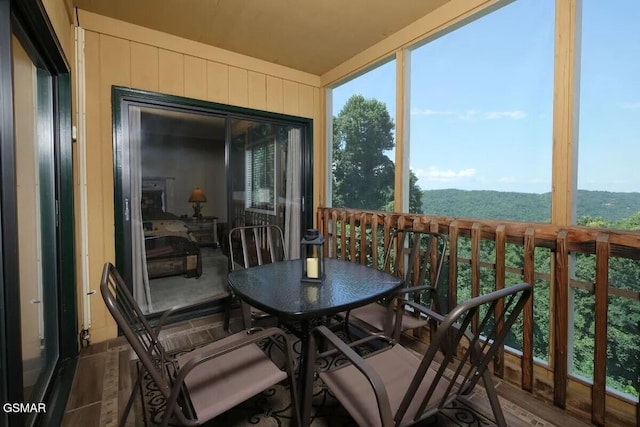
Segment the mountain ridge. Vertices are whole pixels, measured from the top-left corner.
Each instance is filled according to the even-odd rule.
[[[490,190],[476,190],[443,189],[439,190],[423,190],[422,205],[424,214],[470,218],[498,219],[531,222],[549,222],[551,209],[551,193],[534,193],[506,192]],[[617,192],[582,190],[577,191],[577,219],[586,216],[593,218],[601,217],[607,220],[616,221],[630,216],[640,211],[640,193],[630,192]]]

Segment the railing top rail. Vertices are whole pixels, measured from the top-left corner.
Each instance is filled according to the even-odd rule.
[[[417,214],[410,214],[380,211],[373,211],[343,208],[335,208],[319,207],[319,213],[331,220],[332,214],[338,214],[336,218],[351,218],[359,225],[363,217],[368,224],[373,220],[381,227],[388,221],[391,227],[397,227],[400,220],[405,228],[419,223],[421,227],[432,227],[432,224],[437,224],[437,231],[444,234],[449,234],[452,227],[456,228],[459,237],[470,237],[473,229],[479,229],[483,239],[494,240],[498,229],[502,229],[507,237],[507,243],[521,243],[527,233],[534,233],[536,247],[544,247],[555,251],[558,238],[566,234],[566,243],[570,252],[575,252],[595,254],[596,248],[596,242],[603,234],[607,236],[610,249],[610,255],[620,257],[640,260],[640,230],[635,231],[577,226],[565,226],[543,223],[485,219],[463,218]]]

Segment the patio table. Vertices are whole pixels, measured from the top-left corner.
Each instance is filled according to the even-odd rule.
[[[299,396],[302,408],[303,421],[309,420],[311,401],[310,395],[305,397],[307,364],[309,348],[309,336],[311,329],[328,317],[378,300],[390,294],[402,285],[402,279],[382,271],[361,264],[335,259],[325,259],[326,278],[321,284],[301,282],[302,272],[302,260],[291,260],[232,271],[228,276],[228,282],[230,287],[240,299],[257,308],[275,316],[282,322],[291,328],[301,341],[300,367],[298,378]]]

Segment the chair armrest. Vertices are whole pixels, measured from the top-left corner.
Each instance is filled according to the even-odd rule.
[[[375,340],[384,341],[391,346],[397,342],[393,338],[389,337],[382,332],[374,333],[372,332],[366,336],[350,343],[344,343],[351,348],[357,347],[358,346]],[[317,357],[326,357],[331,356],[339,352],[337,348],[332,349],[317,354]]]
[[[445,318],[446,317],[418,303],[406,299],[402,299],[398,298],[400,304],[407,305],[418,311],[426,316],[435,320],[440,323],[444,321]]]
[[[282,336],[290,351],[290,343],[285,333],[281,329],[274,327],[266,329],[254,328],[243,332],[248,336],[211,349],[209,351],[203,352],[192,358],[184,365],[180,369],[175,379],[175,384],[181,384],[189,372],[198,365],[211,359],[233,351],[248,345],[256,343],[275,336]]]
[[[393,418],[388,397],[385,386],[382,380],[375,370],[359,355],[354,351],[352,347],[348,345],[339,338],[325,326],[318,326],[312,332],[312,334],[318,334],[328,341],[362,373],[368,380],[376,397],[379,413],[383,426],[393,425]]]
[[[430,290],[433,292],[437,292],[437,290],[434,286],[430,285],[419,285],[421,286],[407,287],[401,288],[395,291],[394,293],[395,295],[399,295],[409,293],[417,292],[425,290]]]

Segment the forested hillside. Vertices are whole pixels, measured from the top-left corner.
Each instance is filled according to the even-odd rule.
[[[548,222],[550,218],[550,209],[551,193],[540,194],[490,191],[469,191],[453,189],[444,190],[423,190],[423,213],[428,214],[472,218],[500,219],[530,222]],[[611,221],[618,221],[640,211],[640,193],[626,193],[579,190],[577,196],[578,203],[577,210],[577,219],[586,216],[593,218],[601,217]]]

